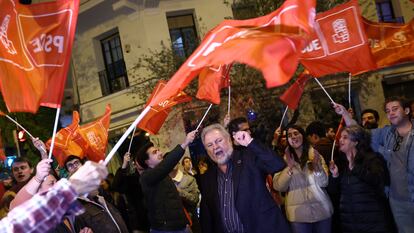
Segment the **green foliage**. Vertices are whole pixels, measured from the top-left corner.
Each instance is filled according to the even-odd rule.
[[[46,141],[51,137],[53,128],[56,111],[55,109],[40,107],[36,114],[26,113],[9,113],[8,115],[14,119],[24,127],[35,137],[39,137],[41,140]],[[4,117],[0,117],[0,123],[1,135],[4,147],[16,148],[13,136],[13,130],[19,130],[14,123]],[[22,152],[34,165],[40,158],[39,153],[32,143],[29,136],[26,135],[26,142],[20,142],[20,147]],[[6,108],[4,101],[0,98],[0,108],[3,112],[7,113]]]

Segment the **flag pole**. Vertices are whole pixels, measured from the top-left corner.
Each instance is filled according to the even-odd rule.
[[[136,131],[136,127],[135,127],[132,133],[132,134],[129,145],[128,149],[128,153],[130,153],[130,151],[132,144],[134,136]]]
[[[51,159],[53,152],[54,145],[56,133],[59,119],[60,111],[60,106],[58,109],[57,107],[55,121],[53,131],[51,144],[49,152],[48,158]]]
[[[228,113],[227,113],[230,118],[231,99],[231,86],[229,81],[228,92]]]
[[[210,105],[206,111],[204,115],[198,125],[196,129],[196,132],[198,130],[204,120],[211,108],[213,104],[210,104]]]
[[[33,139],[34,139],[33,135],[20,124],[12,118],[6,114],[5,113],[5,117],[14,123],[19,127],[25,132]]]
[[[334,153],[336,142],[336,138],[333,142],[333,144],[331,152],[331,160],[329,161],[334,161]]]
[[[278,128],[281,128],[285,117],[288,110],[288,106],[286,106],[286,108],[282,116],[282,119],[281,120]]]
[[[119,140],[112,149],[106,157],[104,163],[104,165],[107,165],[114,155],[115,153],[126,139],[127,137],[133,130],[143,118],[144,118],[151,108],[150,106],[147,106],[129,127]]]
[[[348,88],[348,96],[349,108],[350,108],[352,107],[351,102],[351,83],[352,75],[353,74],[349,73],[349,77]]]
[[[335,102],[331,97],[324,87],[323,86],[316,77],[315,79],[314,77],[314,79],[319,85],[328,97],[332,103],[336,103]]]

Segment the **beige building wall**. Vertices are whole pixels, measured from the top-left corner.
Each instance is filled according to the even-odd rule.
[[[103,114],[106,104],[111,104],[113,113],[111,118],[110,135],[120,135],[133,121],[138,115],[146,100],[140,98],[138,94],[130,92],[136,85],[141,85],[147,80],[139,80],[134,73],[134,66],[138,63],[138,59],[150,49],[160,49],[162,40],[167,46],[170,42],[169,29],[167,23],[167,13],[172,12],[184,11],[193,12],[197,31],[199,38],[203,38],[204,34],[222,21],[226,17],[232,16],[231,9],[223,4],[223,0],[153,0],[137,1],[115,0],[85,0],[81,2],[77,29],[72,56],[73,64],[73,74],[79,96],[81,122],[90,122]],[[119,32],[130,88],[106,96],[102,95],[99,79],[98,72],[105,69],[100,40],[117,31]],[[183,121],[175,119],[182,116],[176,111],[170,117],[169,122],[175,122],[169,125],[170,129],[166,130],[163,128],[159,136],[154,137],[154,143],[168,146],[178,144],[184,137]]]

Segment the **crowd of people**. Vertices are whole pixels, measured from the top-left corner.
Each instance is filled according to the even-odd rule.
[[[317,121],[311,123],[305,128],[295,122],[276,130],[272,145],[266,145],[257,139],[246,118],[241,117],[230,120],[227,116],[222,124],[216,123],[205,127],[201,130],[188,133],[183,142],[167,153],[161,152],[153,143],[149,142],[124,155],[122,166],[111,176],[102,164],[85,161],[76,155],[68,156],[63,164],[70,178],[60,178],[51,167],[52,159],[42,159],[35,167],[24,157],[17,158],[12,165],[13,184],[3,195],[0,202],[1,232],[51,232],[110,233],[114,232],[193,233],[277,233],[371,233],[414,233],[414,151],[413,106],[400,98],[390,98],[385,101],[384,109],[390,124],[379,129],[379,114],[375,109],[362,110],[360,125],[354,118],[353,113],[339,104],[333,104],[333,110],[344,119],[337,136],[336,127]],[[196,161],[184,155],[186,148],[199,136],[207,154]],[[46,146],[36,138],[33,143],[44,154]]]

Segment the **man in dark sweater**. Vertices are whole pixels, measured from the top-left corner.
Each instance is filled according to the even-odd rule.
[[[140,148],[136,154],[135,160],[139,165],[145,169],[141,176],[140,182],[144,195],[147,207],[151,230],[152,233],[167,232],[186,233],[188,221],[186,217],[181,199],[173,181],[170,177],[169,174],[180,160],[183,155],[187,147],[194,139],[196,131],[193,131],[186,135],[186,138],[182,144],[177,146],[171,151],[164,156],[158,149],[154,147],[152,143],[149,143]]]

